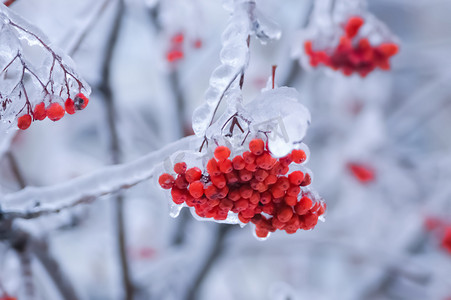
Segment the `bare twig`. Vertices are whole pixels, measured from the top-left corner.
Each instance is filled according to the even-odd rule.
[[[99,89],[103,94],[105,103],[107,110],[108,125],[110,133],[110,150],[112,157],[113,164],[118,164],[121,160],[120,146],[119,137],[115,123],[116,115],[114,105],[114,98],[110,82],[111,72],[111,68],[114,52],[116,48],[123,17],[123,13],[125,5],[123,0],[119,0],[114,19],[113,27],[108,39],[102,67],[102,82]],[[125,294],[123,299],[130,300],[134,299],[134,287],[131,279],[126,249],[126,241],[124,221],[124,202],[123,195],[119,194],[115,199],[115,221],[121,271],[123,286]]]
[[[224,242],[225,238],[227,234],[233,227],[228,224],[217,224],[218,232],[216,233],[214,242],[212,247],[201,269],[194,280],[192,286],[189,290],[185,300],[194,300],[199,298],[198,294],[204,280],[216,262],[222,255],[225,247]]]

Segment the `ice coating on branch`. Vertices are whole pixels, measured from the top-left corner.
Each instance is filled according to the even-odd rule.
[[[287,154],[293,149],[297,148],[305,136],[311,119],[310,114],[307,108],[299,102],[300,96],[296,89],[285,87],[263,91],[260,95],[245,106],[245,108],[248,112],[252,112],[252,123],[250,127],[251,132],[255,133],[259,131],[268,131],[268,147],[274,157],[281,157]]]
[[[53,48],[47,37],[38,29],[30,24],[14,13],[5,6],[0,5],[0,120],[10,128],[16,125],[18,118],[25,115],[32,116],[33,120],[38,118],[33,113],[36,105],[43,103],[47,107],[52,103],[59,103],[63,108],[65,99],[75,97],[78,93],[82,93],[87,97],[90,93],[90,87],[76,72],[74,62],[58,49]]]
[[[236,1],[225,1],[224,6],[226,9],[232,11],[232,15],[222,35],[222,48],[220,55],[221,65],[214,70],[210,79],[210,86],[205,95],[206,102],[195,110],[192,118],[193,124],[193,129],[196,135],[203,136],[206,134],[208,128],[213,124],[216,112],[227,92],[232,94],[234,89],[239,89],[238,83],[241,77],[248,65],[249,59],[249,36],[254,35],[264,43],[272,39],[278,39],[281,33],[276,24],[261,14],[257,9],[254,1],[234,0]]]

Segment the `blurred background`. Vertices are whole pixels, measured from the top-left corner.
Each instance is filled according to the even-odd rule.
[[[450,134],[451,102],[451,35],[451,2],[446,0],[370,0],[368,10],[386,24],[399,41],[400,53],[391,58],[391,71],[376,70],[365,78],[355,75],[348,77],[321,69],[305,70],[291,54],[300,30],[306,26],[314,2],[309,0],[259,0],[256,6],[279,25],[283,33],[280,39],[263,45],[251,38],[250,63],[244,81],[244,101],[252,100],[266,84],[273,65],[277,65],[276,84],[296,88],[302,96],[303,104],[311,111],[312,121],[305,142],[312,152],[307,166],[314,172],[313,186],[328,204],[326,220],[311,231],[300,231],[292,235],[276,231],[266,242],[253,238],[252,228],[196,221],[185,208],[177,219],[170,218],[166,194],[152,181],[146,181],[122,192],[54,214],[28,220],[0,220],[0,297],[7,294],[18,299],[258,299],[284,300],[305,299],[451,299],[451,232],[451,177]],[[51,41],[74,59],[80,75],[93,87],[89,105],[85,110],[54,123],[49,120],[34,123],[28,130],[3,134],[0,161],[0,197],[28,186],[47,186],[58,184],[113,164],[127,163],[192,133],[191,116],[194,109],[203,102],[211,73],[220,64],[221,36],[229,16],[219,0],[97,0],[16,0],[9,8],[45,32]],[[17,233],[13,239],[7,232],[13,230]]]

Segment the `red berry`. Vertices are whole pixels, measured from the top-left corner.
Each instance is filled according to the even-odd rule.
[[[267,177],[269,174],[268,172],[262,169],[260,169],[256,171],[254,175],[255,179],[259,181],[264,181]]]
[[[224,161],[219,162],[219,168],[222,173],[227,173],[225,174],[232,172],[234,168],[233,169],[232,161],[228,159],[222,160]]]
[[[241,156],[237,156],[233,158],[232,161],[233,168],[236,170],[240,170],[244,169],[246,164],[244,160]]]
[[[171,38],[171,42],[174,43],[179,44],[183,42],[184,38],[184,34],[182,33],[178,33],[176,34]]]
[[[204,192],[204,187],[202,182],[200,181],[193,181],[189,186],[189,193],[195,198],[200,198],[203,196]]]
[[[186,172],[187,166],[185,162],[179,162],[174,165],[174,171],[178,174],[184,174]]]
[[[28,114],[26,114],[18,118],[18,128],[22,130],[26,130],[31,125],[32,119],[30,115]]]
[[[288,178],[291,184],[295,185],[299,185],[303,182],[304,178],[304,176],[303,172],[299,171],[294,171],[288,175]]]
[[[265,145],[263,140],[259,139],[253,139],[249,144],[249,148],[250,152],[257,156],[262,154],[264,151],[264,147]]]
[[[347,37],[352,38],[356,36],[360,28],[364,23],[364,21],[361,17],[357,16],[353,17],[351,17],[345,27],[345,30]]]
[[[253,193],[253,192],[252,188],[247,185],[242,185],[239,190],[240,190],[240,193],[241,197],[247,199],[251,197]]]
[[[210,177],[211,181],[216,187],[220,189],[226,186],[227,183],[226,180],[225,176],[222,174],[221,174],[217,176],[211,175]]]
[[[82,93],[78,93],[74,98],[74,105],[77,111],[78,110],[83,110],[88,105],[89,101],[89,99]]]
[[[269,233],[268,229],[256,226],[256,232],[255,230],[257,237],[261,238],[265,238],[267,237]]]
[[[215,149],[214,154],[215,158],[219,160],[220,161],[222,161],[228,158],[229,157],[231,152],[229,148],[225,146],[219,146]]]
[[[375,177],[374,171],[369,167],[361,164],[351,163],[349,163],[348,166],[349,169],[358,180],[363,183],[367,183],[373,181]]]
[[[45,104],[42,102],[35,106],[33,113],[33,116],[34,120],[43,120],[45,119],[47,115],[46,113]]]
[[[62,106],[58,103],[52,103],[46,110],[47,115],[49,119],[53,121],[57,121],[61,119],[64,116],[65,112],[65,111]]]
[[[318,217],[316,214],[308,213],[304,215],[299,217],[299,219],[303,225],[303,229],[306,230],[312,229],[317,223],[318,219]]]
[[[271,194],[268,192],[263,192],[260,197],[260,202],[263,204],[267,204],[271,202],[272,198]]]
[[[231,210],[233,208],[234,202],[232,200],[228,199],[222,199],[219,205],[219,208],[225,210]]]
[[[270,170],[277,162],[278,161],[274,158],[268,153],[263,153],[263,154],[257,157],[255,161],[256,165],[260,168],[264,169],[265,170]]]
[[[243,153],[243,157],[244,161],[248,164],[250,164],[254,163],[254,162],[256,158],[256,156],[252,153],[249,151],[247,151]]]
[[[292,208],[287,206],[283,206],[278,210],[277,215],[278,220],[284,223],[288,222],[292,217],[293,216],[293,212]]]
[[[167,173],[163,173],[165,174],[160,175],[159,179],[159,183],[162,188],[165,189],[170,189],[173,187],[175,180],[173,176]]]
[[[290,206],[292,206],[296,205],[297,202],[297,198],[294,196],[290,196],[286,195],[284,198],[285,203]]]
[[[304,179],[302,183],[301,182],[301,186],[307,186],[311,184],[311,178],[310,174],[306,173],[304,176]]]
[[[272,174],[268,175],[266,179],[265,178],[264,182],[266,185],[271,185],[277,182],[277,176]]]
[[[451,254],[451,227],[447,227],[445,231],[445,233],[442,239],[442,241],[441,246],[447,251]]]
[[[252,178],[253,173],[251,171],[245,170],[240,170],[239,172],[239,176],[241,180],[241,181],[246,182],[251,180]]]
[[[300,187],[295,185],[291,186],[290,187],[286,192],[287,195],[290,196],[296,197],[299,193],[300,191]]]
[[[309,211],[313,204],[312,200],[308,197],[304,196],[299,201],[294,207],[296,214],[300,215],[304,215],[305,214]]]
[[[239,178],[236,172],[237,171],[232,171],[234,172],[226,173],[225,176],[228,184],[234,184],[238,182],[239,182],[240,179]]]
[[[249,198],[249,202],[253,204],[257,204],[259,203],[261,198],[261,194],[258,192],[253,192],[251,197]]]
[[[206,167],[208,173],[213,176],[217,176],[221,174],[221,170],[220,172],[219,167],[217,161],[213,158],[209,160]]]
[[[251,164],[246,164],[245,169],[251,172],[255,172],[257,169],[257,165],[254,163],[249,163]]]
[[[186,180],[190,183],[198,180],[201,179],[202,175],[202,173],[200,169],[196,167],[195,167],[188,169],[185,174],[185,176]]]
[[[182,189],[186,189],[188,187],[188,183],[183,175],[178,175],[175,181],[175,184],[177,188]]]
[[[227,196],[229,189],[226,185],[225,187],[224,187],[220,189],[219,188],[218,194],[218,198],[221,199],[225,198]]]
[[[275,185],[275,187],[276,187],[284,191],[288,190],[289,186],[290,188],[290,183],[288,179],[289,178],[283,177],[279,177]]]
[[[292,161],[298,164],[303,163],[306,159],[306,155],[304,151],[302,150],[296,150],[296,149],[292,151],[291,155]]]
[[[74,102],[71,98],[67,98],[65,102],[65,109],[67,113],[71,115],[75,113],[75,106]]]
[[[184,203],[187,199],[187,195],[186,190],[182,190],[175,187],[171,189],[171,195],[174,203],[179,204],[180,204]]]
[[[240,190],[238,189],[232,189],[234,190],[230,190],[228,194],[228,199],[233,200],[231,201],[236,201],[240,199],[241,199],[241,197]]]
[[[218,198],[218,192],[217,188],[213,185],[209,185],[205,190],[205,195],[209,200],[213,200]]]
[[[238,211],[242,211],[248,208],[249,204],[249,201],[246,199],[241,198],[241,199],[235,202],[234,203],[234,209],[236,209]]]

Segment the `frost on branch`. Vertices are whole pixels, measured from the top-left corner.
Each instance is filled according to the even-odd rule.
[[[224,4],[225,8],[232,11],[232,15],[222,35],[222,49],[220,55],[221,65],[216,68],[210,78],[210,86],[205,95],[206,102],[195,110],[193,117],[193,129],[196,135],[201,136],[205,136],[208,127],[212,125],[219,105],[225,97],[226,91],[230,94],[237,90],[249,60],[249,38],[253,34],[263,42],[280,37],[280,32],[274,24],[266,18],[257,10],[255,2],[251,1],[234,1],[228,1]],[[237,110],[234,107],[241,105],[241,101],[240,97],[228,97],[229,101],[228,106],[233,110]]]
[[[390,64],[389,59],[398,52],[398,41],[384,24],[367,11],[366,0],[342,0],[336,1],[332,12],[332,0],[316,0],[313,12],[308,25],[301,33],[294,50],[294,56],[299,58],[302,65],[307,69],[323,66],[342,73],[347,76],[357,72],[363,78],[377,68],[384,70],[390,70]]]
[[[249,59],[249,38],[251,33],[260,38],[278,37],[275,30],[260,30],[265,27],[256,18],[255,2],[229,1],[225,7],[233,7],[233,15],[223,35],[223,48],[221,52],[221,65],[213,73],[210,80],[210,87],[206,94],[206,103],[196,110],[193,117],[193,127],[196,135],[204,138],[199,150],[180,151],[170,156],[161,167],[159,186],[170,191],[171,215],[176,217],[183,207],[190,207],[191,212],[196,219],[244,225],[252,222],[255,227],[255,233],[258,238],[267,238],[270,232],[283,230],[291,234],[300,229],[305,230],[313,229],[325,211],[325,203],[310,187],[313,175],[304,165],[309,155],[308,147],[302,142],[310,122],[310,113],[300,102],[300,96],[295,89],[285,87],[264,89],[261,94],[247,104],[243,103],[241,88],[243,84],[244,75]],[[218,117],[214,119],[222,100],[226,103],[226,110]]]
[[[6,129],[16,126],[21,129],[27,129],[33,121],[42,120],[47,117],[54,122],[61,119],[65,113],[72,114],[79,110],[84,109],[88,103],[87,97],[90,93],[90,88],[86,82],[77,75],[73,61],[57,49],[52,48],[50,43],[44,34],[4,6],[0,4],[0,120],[7,125]]]

